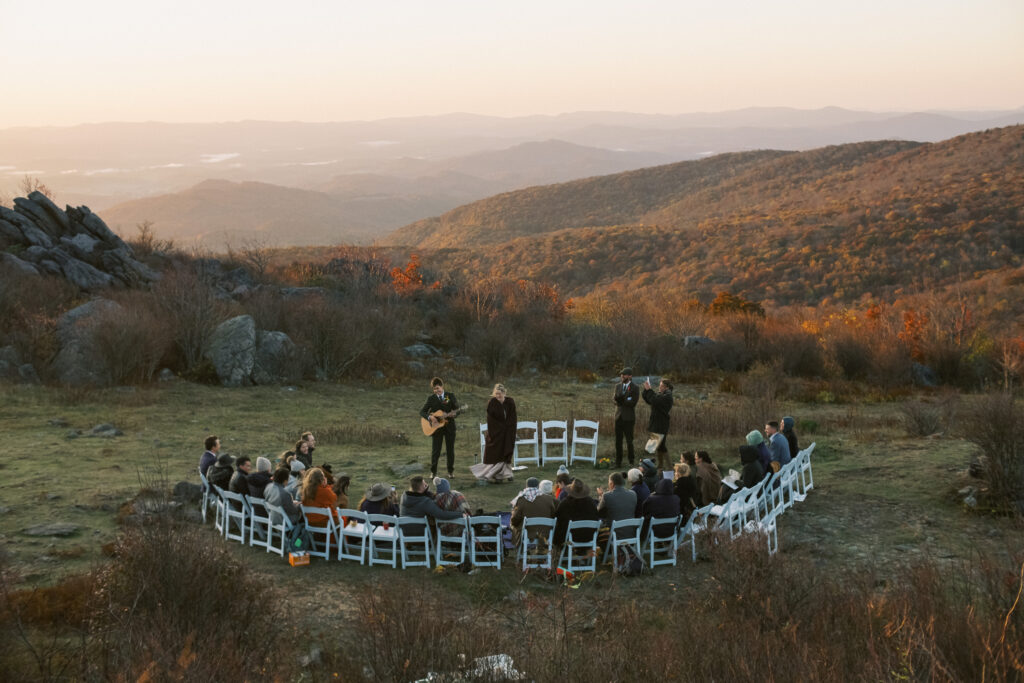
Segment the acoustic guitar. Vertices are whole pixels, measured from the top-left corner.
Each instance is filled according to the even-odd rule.
[[[439,410],[431,414],[434,417],[438,420],[437,424],[431,427],[429,420],[421,417],[421,424],[424,435],[430,436],[435,432],[447,424],[447,418],[445,418],[445,411]],[[460,414],[468,409],[468,405],[464,405],[455,410],[456,415]]]

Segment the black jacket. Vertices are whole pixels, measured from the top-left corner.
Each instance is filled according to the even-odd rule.
[[[445,392],[443,400],[431,392],[420,412],[420,416],[424,419],[428,419],[431,414],[439,410],[445,413],[458,410],[459,404],[454,394],[449,392]],[[455,431],[455,423],[454,418],[448,418],[448,423],[444,426],[446,430]]]
[[[699,500],[699,493],[696,481],[693,476],[686,476],[676,479],[673,485],[673,490],[680,500],[680,512],[687,520],[695,507],[695,503]]]
[[[764,478],[765,472],[764,468],[760,461],[758,448],[747,445],[739,447],[739,451],[743,465],[741,476],[742,485],[747,488],[751,488],[756,485]]]
[[[635,422],[635,409],[640,397],[640,392],[639,387],[631,382],[623,391],[624,385],[620,383],[616,385],[615,392],[612,398],[616,404],[615,420],[625,422]]]
[[[577,520],[600,520],[600,515],[597,509],[597,504],[595,500],[589,497],[577,498],[568,495],[559,502],[556,512],[556,524],[553,541],[556,546],[564,543],[569,522]],[[582,541],[589,541],[588,534],[577,534],[576,538]]]
[[[642,532],[642,537],[646,536],[651,519],[660,518],[677,517],[680,513],[680,504],[678,496],[673,492],[673,483],[666,479],[661,479],[656,485],[653,493],[645,501],[642,507],[643,515],[645,519]],[[673,529],[672,525],[664,524],[654,530],[661,537],[670,535]]]
[[[644,401],[651,405],[651,412],[648,427],[648,431],[660,434],[667,434],[669,429],[670,423],[669,413],[673,404],[673,396],[670,390],[660,393],[656,392],[652,389],[645,389],[642,394]]]
[[[231,465],[215,464],[208,469],[207,475],[207,479],[211,486],[217,486],[223,490],[230,490],[230,484],[234,470]]]
[[[236,470],[236,472],[232,475],[229,486],[231,492],[245,496],[250,494],[250,489],[247,476],[242,470]]]
[[[256,471],[248,475],[249,496],[256,498],[263,498],[265,489],[271,480],[271,473]]]

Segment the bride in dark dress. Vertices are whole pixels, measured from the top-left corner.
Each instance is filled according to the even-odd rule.
[[[476,479],[495,483],[512,480],[513,476],[511,465],[515,444],[518,419],[514,400],[506,394],[505,387],[501,384],[496,384],[492,392],[492,397],[487,404],[487,432],[483,462],[471,466],[471,470]]]

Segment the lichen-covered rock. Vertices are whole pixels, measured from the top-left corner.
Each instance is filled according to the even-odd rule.
[[[100,311],[115,311],[121,308],[119,304],[105,299],[94,299],[62,315],[58,320],[56,333],[59,349],[51,367],[58,382],[72,386],[94,385],[103,383],[104,379],[97,369],[100,365],[96,360],[92,340],[96,314]]]
[[[287,383],[296,379],[296,364],[297,348],[286,333],[278,331],[262,331],[258,333],[257,346],[252,378],[255,383],[261,385]]]

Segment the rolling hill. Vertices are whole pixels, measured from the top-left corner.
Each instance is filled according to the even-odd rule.
[[[626,290],[676,290],[704,298],[725,289],[774,304],[852,302],[866,296],[884,298],[956,284],[995,270],[1020,268],[1024,250],[1024,126],[1012,126],[925,144],[886,141],[835,146],[803,152],[755,152],[732,154],[499,195],[402,228],[388,237],[388,244],[405,244],[420,252],[424,265],[473,277],[490,274],[539,279],[558,284],[565,294],[576,296]]]

